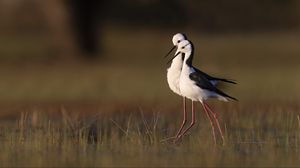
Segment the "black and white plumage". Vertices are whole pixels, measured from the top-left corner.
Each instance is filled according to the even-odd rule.
[[[187,40],[182,40],[178,45],[176,53],[172,59],[173,60],[179,55],[184,58],[180,75],[179,84],[180,94],[185,97],[192,100],[192,119],[191,123],[188,128],[182,131],[180,135],[175,138],[177,142],[188,130],[192,128],[195,123],[195,113],[194,102],[198,101],[202,104],[204,111],[209,119],[212,127],[212,132],[215,144],[216,144],[215,129],[216,124],[221,135],[224,144],[224,139],[223,132],[220,126],[219,121],[216,114],[209,106],[205,101],[209,98],[216,98],[220,100],[227,101],[229,99],[238,100],[233,97],[228,95],[217,88],[217,83],[220,81],[229,83],[236,84],[235,82],[227,79],[213,77],[199,70],[192,65],[193,58],[194,54],[194,50],[193,46],[191,42]],[[181,129],[182,129],[185,123],[183,123]],[[186,118],[186,113],[183,117]]]
[[[224,82],[228,83],[235,84],[237,83],[232,80],[221,78],[213,77],[198,69],[194,67],[193,67],[197,74],[198,74],[204,77],[208,80],[209,80],[212,85],[216,86],[216,85],[220,83],[218,82]]]
[[[179,83],[180,87],[180,91],[182,95],[194,101],[198,101],[203,102],[203,101],[208,99],[209,98],[218,98],[219,100],[228,101],[228,98],[235,100],[238,100],[228,95],[220,90],[216,87],[216,83],[219,81],[234,83],[233,81],[225,79],[212,77],[201,71],[193,67],[192,63],[194,51],[193,46],[191,42],[187,40],[184,40],[178,44],[178,49],[175,55],[184,54],[184,60],[180,77],[180,81]]]

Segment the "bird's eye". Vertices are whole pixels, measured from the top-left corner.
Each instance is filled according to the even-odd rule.
[[[178,40],[177,43],[180,43],[180,40]]]
[[[183,49],[186,47],[181,47]]]

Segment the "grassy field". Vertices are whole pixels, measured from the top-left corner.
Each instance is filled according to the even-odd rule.
[[[165,139],[174,136],[181,123],[181,98],[169,91],[166,80],[166,60],[161,59],[171,46],[170,36],[174,33],[144,30],[136,31],[107,29],[102,38],[105,45],[102,61],[92,63],[73,62],[56,63],[40,62],[40,54],[49,52],[48,44],[45,39],[25,37],[0,41],[0,58],[4,63],[0,67],[0,166],[138,166],[270,166],[299,166],[300,124],[300,75],[299,60],[300,50],[299,45],[300,33],[279,33],[231,34],[221,35],[204,35],[200,33],[188,33],[197,47],[194,64],[210,74],[235,79],[239,84],[222,87],[226,92],[238,98],[241,101],[227,103],[210,101],[211,106],[219,113],[225,133],[226,143],[223,147],[220,143],[215,148],[212,142],[210,125],[199,104],[197,108],[197,124],[181,142],[175,145]],[[27,38],[31,39],[30,43],[18,48]],[[28,59],[23,64],[15,60]],[[37,63],[27,63],[38,59]],[[7,57],[14,54],[13,60]]]
[[[215,109],[220,113],[222,126],[225,130],[225,145],[218,144],[215,148],[212,139],[210,125],[199,108],[197,115],[198,120],[196,126],[180,143],[175,145],[170,141],[165,141],[165,139],[173,136],[181,123],[181,115],[175,107],[173,109],[155,110],[148,108],[130,109],[103,111],[101,105],[87,105],[57,106],[28,108],[20,113],[17,120],[2,120],[0,127],[1,166],[89,166],[195,166],[295,166],[299,166],[300,136],[299,106],[295,104],[261,105],[245,104],[241,105],[235,104],[214,104]]]

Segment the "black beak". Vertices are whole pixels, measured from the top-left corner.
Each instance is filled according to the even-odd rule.
[[[168,64],[176,57],[180,54],[181,54],[181,52],[177,52],[167,63]]]
[[[163,57],[165,58],[169,56],[167,55],[171,55],[170,54],[176,47],[177,46],[173,46],[169,52]]]

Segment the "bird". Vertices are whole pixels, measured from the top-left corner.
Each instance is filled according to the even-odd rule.
[[[224,144],[224,136],[221,128],[216,114],[209,106],[205,101],[209,98],[216,98],[223,101],[227,101],[230,99],[238,101],[233,97],[228,95],[222,91],[217,88],[216,85],[219,81],[231,83],[236,84],[234,81],[220,78],[216,78],[209,75],[205,73],[194,67],[193,67],[192,63],[194,54],[194,50],[192,42],[188,40],[183,40],[178,44],[176,54],[172,57],[170,61],[171,61],[179,56],[184,57],[181,71],[179,81],[179,87],[181,96],[183,96],[191,100],[192,100],[192,119],[191,123],[188,128],[187,128],[176,138],[176,142],[177,141],[184,136],[186,132],[194,126],[195,122],[195,102],[199,101],[202,105],[204,110],[211,123],[213,138],[216,145],[216,139],[214,129],[214,124],[212,120],[213,118],[217,126],[221,135],[222,140]]]
[[[170,66],[167,70],[167,81],[170,88],[173,92],[181,96],[181,94],[179,86],[179,81],[184,58],[182,53],[182,55],[172,59],[172,62]],[[173,36],[172,41],[173,45],[174,45],[171,49],[165,56],[165,58],[170,55],[171,52],[177,47],[180,42],[187,39],[187,37],[182,33],[178,33]],[[183,97],[183,114],[184,114],[182,123],[180,128],[177,132],[177,134],[173,137],[178,138],[183,128],[187,121],[186,103],[186,99],[187,98]]]
[[[167,70],[167,81],[170,88],[173,92],[179,95],[181,95],[179,87],[179,80],[184,58],[182,55],[172,59],[172,62],[170,66]],[[180,42],[187,39],[185,35],[181,33],[178,33],[173,36],[172,40],[174,47],[169,51],[165,57],[165,58],[177,47]]]
[[[175,93],[179,95],[181,95],[179,85],[179,80],[182,67],[184,58],[184,57],[183,53],[181,56],[176,57],[168,62],[168,63],[172,62],[170,68],[168,68],[167,73],[167,79],[170,89]],[[182,33],[178,33],[173,36],[172,41],[173,45],[174,45],[171,49],[165,56],[165,58],[170,55],[170,54],[178,45],[181,41],[186,40],[187,40],[187,36]],[[175,140],[178,138],[181,132],[187,121],[186,103],[186,99],[183,95],[183,118],[181,126],[176,135],[174,136]],[[213,85],[217,85],[219,81],[231,83],[236,83],[227,79],[213,77],[197,69],[196,70],[210,80],[210,81]]]

